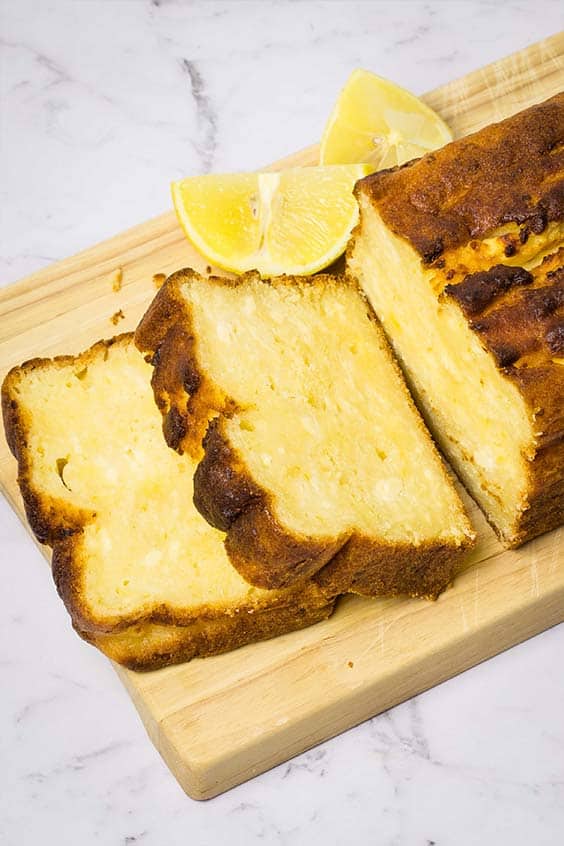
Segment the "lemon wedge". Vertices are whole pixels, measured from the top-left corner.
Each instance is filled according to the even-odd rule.
[[[320,160],[321,165],[366,162],[372,164],[372,170],[378,170],[398,165],[438,148],[452,140],[452,135],[448,127],[437,114],[413,94],[389,81],[366,70],[358,69],[353,71],[339,96],[324,130],[321,143]]]
[[[363,164],[297,168],[277,172],[195,176],[172,183],[172,198],[179,222],[188,238],[206,259],[220,268],[238,273],[255,268],[264,276],[285,275],[307,275],[327,267],[343,253],[351,232],[358,219],[358,207],[352,192],[356,181],[369,173],[372,168]]]

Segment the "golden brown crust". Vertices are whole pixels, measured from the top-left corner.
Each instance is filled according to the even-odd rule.
[[[211,408],[228,413],[231,407],[228,398],[224,397],[198,368],[194,334],[186,327],[190,325],[187,319],[186,303],[179,293],[179,284],[189,280],[194,272],[188,269],[173,274],[160,289],[140,323],[135,333],[135,344],[144,353],[148,353],[148,359],[154,367],[152,385],[156,403],[163,416],[163,433],[168,446],[181,453],[186,452],[194,458],[202,457],[202,442],[206,432]],[[222,280],[228,285],[230,280]]]
[[[208,522],[227,533],[225,544],[229,559],[248,582],[264,588],[284,587],[311,576],[323,567],[347,541],[347,536],[323,540],[290,534],[275,517],[270,495],[253,481],[243,461],[229,443],[223,429],[224,418],[217,418],[211,422],[203,443],[204,456],[197,468],[194,479],[194,504]],[[342,592],[342,583],[333,590],[334,594]]]
[[[373,596],[385,594],[438,595],[452,579],[456,568],[472,541],[470,534],[465,542],[399,550],[358,534],[321,538],[294,535],[276,519],[271,493],[260,487],[252,477],[243,459],[229,442],[225,432],[225,421],[236,409],[236,402],[223,394],[201,369],[197,355],[197,343],[189,307],[178,288],[198,276],[190,268],[173,274],[162,287],[135,334],[135,343],[155,366],[153,384],[157,404],[163,414],[163,429],[168,443],[178,451],[201,456],[194,480],[194,503],[208,522],[227,533],[225,544],[230,560],[248,582],[264,588],[286,587],[316,574],[315,582],[331,595],[350,591]],[[320,275],[307,280],[284,277],[263,281],[271,285],[335,284],[334,278]],[[259,278],[255,272],[232,280],[212,278],[209,283],[236,286]],[[338,282],[359,289],[355,280],[344,278]],[[377,322],[367,302],[367,313]]]
[[[454,300],[462,310],[471,327],[479,336],[483,345],[491,352],[499,368],[553,366],[556,375],[563,368],[555,366],[553,359],[564,356],[564,247],[556,252],[548,256],[531,272],[517,266],[497,265],[488,270],[468,275],[458,284],[445,286],[444,294]]]
[[[30,525],[40,542],[53,547],[52,572],[57,589],[79,634],[115,660],[134,669],[149,669],[231,649],[247,643],[284,633],[328,617],[333,609],[334,600],[323,593],[316,585],[306,582],[296,588],[244,603],[237,609],[200,605],[196,608],[181,609],[162,603],[147,606],[137,612],[104,618],[94,615],[84,596],[82,584],[85,562],[82,553],[83,528],[97,516],[93,512],[76,510],[68,502],[48,495],[34,486],[29,445],[31,421],[25,407],[18,399],[18,384],[30,371],[53,366],[82,368],[106,353],[115,344],[131,345],[133,335],[125,334],[107,341],[99,342],[79,356],[61,356],[54,359],[34,359],[12,369],[2,384],[2,407],[7,441],[18,463],[18,481]]]
[[[456,574],[456,568],[453,564],[453,550],[451,545],[446,543],[423,543],[417,547],[407,544],[376,544],[373,539],[355,535],[347,542],[330,562],[314,577],[314,581],[325,591],[330,593],[344,581],[349,581],[349,591],[367,596],[422,596],[434,600],[453,580]],[[468,543],[464,546],[464,551],[472,544]]]
[[[236,615],[209,620],[197,620],[185,626],[165,626],[148,623],[131,626],[122,632],[109,634],[85,632],[74,626],[77,633],[88,642],[93,644],[113,660],[133,670],[140,671],[149,671],[173,664],[185,662],[197,657],[203,658],[232,650],[248,644],[264,640],[304,628],[328,618],[333,610],[334,601],[327,599],[323,604],[311,605],[305,601],[300,602],[296,595],[296,602],[285,607],[260,609],[251,614],[244,611]]]
[[[542,232],[550,221],[563,221],[564,212],[564,94],[561,93],[512,117],[452,143],[398,169],[380,172],[366,177],[358,183],[356,190],[367,195],[389,228],[410,243],[426,263],[435,262],[443,253],[466,244],[510,222],[518,224],[525,241],[529,234]]]
[[[533,275],[525,269],[518,266],[496,265],[490,269],[473,273],[467,274],[461,282],[446,285],[443,293],[455,300],[467,318],[473,318],[484,313],[500,296],[509,292],[515,288],[533,284]]]
[[[76,626],[82,633],[99,634],[119,633],[137,625],[155,625],[182,628],[200,622],[206,623],[230,618],[230,609],[215,605],[200,604],[195,608],[180,608],[171,606],[166,603],[152,603],[135,612],[109,617],[94,615],[83,594],[82,578],[86,564],[81,555],[81,530],[68,537],[54,542],[52,557],[52,573],[57,590]],[[275,591],[259,600],[250,599],[239,606],[238,613],[254,615],[264,610],[266,614],[272,613],[274,622],[279,611],[286,617],[293,609],[306,608],[313,610],[331,605],[332,597],[307,580],[288,590]]]
[[[445,288],[445,293],[456,301],[467,318],[471,329],[478,335],[484,348],[491,354],[503,376],[515,384],[526,403],[536,433],[535,454],[528,461],[528,477],[527,506],[519,518],[510,545],[516,547],[564,522],[564,366],[559,360],[564,361],[564,248],[560,248],[530,272],[518,267],[497,266],[488,271],[468,276],[459,284]]]
[[[534,456],[528,461],[527,507],[520,516],[514,535],[508,545],[514,548],[537,536],[560,526],[564,521],[564,366],[553,364],[534,366],[515,366],[507,369],[507,375],[519,388],[526,402],[537,433]]]

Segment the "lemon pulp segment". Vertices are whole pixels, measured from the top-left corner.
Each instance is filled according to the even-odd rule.
[[[340,94],[325,128],[321,143],[320,164],[369,162],[375,170],[395,166],[442,146],[452,140],[452,135],[448,127],[437,114],[418,98],[404,89],[385,79],[365,70],[358,69],[352,73]]]
[[[215,265],[235,273],[256,269],[264,275],[292,274],[306,275],[327,267],[344,251],[351,231],[358,221],[358,207],[352,192],[355,183],[370,171],[369,165],[349,165],[297,168],[275,173],[254,173],[198,176],[172,183],[172,195],[177,217],[186,234],[201,254]]]

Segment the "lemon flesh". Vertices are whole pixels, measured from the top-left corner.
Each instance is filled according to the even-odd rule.
[[[363,162],[370,163],[375,170],[396,166],[440,147],[452,140],[452,135],[448,127],[436,113],[411,93],[389,81],[370,72],[359,69],[352,73],[340,94],[325,128],[321,142],[320,163],[324,165]]]
[[[351,232],[358,220],[358,207],[352,192],[356,181],[371,171],[370,166],[361,164],[289,169],[278,173],[249,173],[196,176],[172,183],[172,197],[178,220],[188,238],[205,258],[220,268],[238,273],[256,268],[264,277],[284,274],[307,275],[327,267],[344,252]]]

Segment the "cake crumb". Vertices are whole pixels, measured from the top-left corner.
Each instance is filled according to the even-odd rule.
[[[119,266],[111,275],[112,288],[115,293],[121,290],[123,278],[123,269]]]
[[[349,668],[353,668],[354,667],[354,663],[352,661],[348,661],[348,666]]]
[[[153,275],[153,282],[156,288],[158,289],[162,286],[166,279],[166,275],[163,273],[157,273]]]
[[[211,275],[212,271],[212,267],[209,265],[207,265],[206,270],[206,272],[208,276]]]
[[[125,315],[121,308],[118,311],[114,313],[110,319],[110,320],[115,326],[121,320],[125,319]]]

